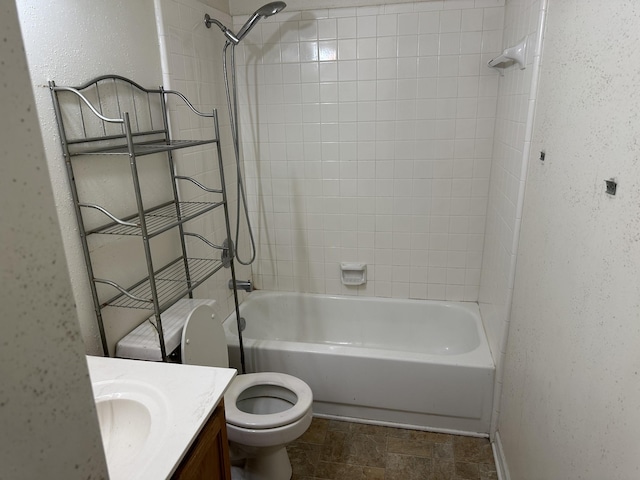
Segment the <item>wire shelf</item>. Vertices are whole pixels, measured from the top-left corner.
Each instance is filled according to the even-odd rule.
[[[189,269],[190,281],[187,280],[183,258],[179,257],[164,268],[154,274],[159,305],[162,310],[195,289],[212,275],[223,267],[221,260],[197,258],[188,258],[187,261]],[[148,277],[128,290],[129,294],[138,298],[148,300],[142,301],[131,298],[125,294],[120,294],[104,303],[102,307],[107,306],[138,309],[154,310],[151,289]]]
[[[166,143],[164,140],[147,143],[135,143],[133,146],[133,153],[137,156],[141,156],[165,152],[202,145],[212,144],[219,141],[216,139],[208,139],[206,140],[172,140]],[[118,145],[96,148],[87,148],[85,149],[79,148],[70,153],[72,156],[83,155],[122,155],[131,153],[127,145]]]
[[[179,216],[175,204],[171,203],[162,207],[145,212],[145,219],[148,237],[152,237],[197,217],[202,214],[221,206],[223,202],[178,202]],[[116,223],[90,231],[89,233],[117,235],[140,236],[142,233],[137,215],[124,220],[130,223],[137,223],[137,226],[124,225]]]

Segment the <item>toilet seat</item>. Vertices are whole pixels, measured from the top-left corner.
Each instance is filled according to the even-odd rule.
[[[287,374],[271,372],[263,372],[236,376],[224,395],[226,420],[228,424],[244,430],[267,430],[290,426],[310,414],[313,398],[311,389],[304,381]],[[191,312],[185,322],[182,334],[182,359],[185,364],[224,367],[229,367],[226,339],[222,325],[215,317],[213,308],[207,305],[200,305]],[[264,398],[266,403],[280,403],[276,413],[248,413],[238,408],[238,401]],[[282,405],[290,405],[291,407],[282,409]],[[256,404],[264,403],[257,399]],[[248,391],[253,387],[255,392]]]
[[[227,423],[242,428],[259,430],[276,428],[296,422],[306,414],[311,407],[313,397],[310,387],[303,381],[290,375],[272,372],[263,372],[261,373],[245,374],[235,378],[225,394],[225,410]],[[237,404],[243,393],[250,387],[271,386],[279,387],[295,395],[297,399],[292,407],[278,413],[266,414],[256,414],[244,412],[238,408]],[[284,400],[291,402],[290,398],[283,396]]]

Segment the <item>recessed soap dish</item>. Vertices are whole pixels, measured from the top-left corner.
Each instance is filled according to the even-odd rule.
[[[342,262],[340,266],[341,266],[341,280],[344,285],[355,286],[362,285],[366,283],[366,273],[367,267],[365,263],[360,263]]]

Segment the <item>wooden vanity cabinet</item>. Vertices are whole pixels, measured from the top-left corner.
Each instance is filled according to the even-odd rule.
[[[221,401],[214,411],[173,475],[171,480],[231,480],[230,461],[223,401]]]

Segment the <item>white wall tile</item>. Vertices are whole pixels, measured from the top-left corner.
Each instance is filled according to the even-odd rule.
[[[517,207],[522,201],[523,167],[528,149],[525,139],[531,121],[533,103],[528,103],[534,87],[531,74],[533,67],[529,65],[526,70],[508,68],[504,70],[504,77],[493,75],[479,75],[479,91],[478,116],[483,118],[476,130],[476,138],[483,141],[477,145],[479,155],[483,158],[490,154],[493,163],[478,161],[474,164],[478,181],[474,183],[474,193],[487,200],[488,204],[479,295],[479,300],[483,319],[497,367],[501,371],[503,343],[508,325],[512,287],[509,278],[512,274],[516,255],[515,246],[518,211]],[[483,7],[483,23],[482,52],[499,51],[508,46],[517,43],[523,36],[536,33],[541,4],[533,0],[527,0],[510,2],[505,9],[492,0],[476,0],[476,7]],[[489,141],[493,133],[495,138],[490,147]],[[490,172],[490,184],[485,183]],[[535,18],[534,24],[530,20],[531,16]],[[476,224],[476,231],[481,232]]]
[[[440,17],[440,24],[439,33],[461,32],[461,20],[462,14],[461,10],[450,10],[441,12]]]
[[[403,13],[398,15],[398,35],[407,35],[418,34],[419,30],[419,16],[412,12],[410,13]]]
[[[495,3],[478,7],[473,0],[451,0],[382,6],[310,11],[288,17],[269,19],[242,52],[246,68],[239,69],[243,100],[242,133],[247,171],[263,178],[250,182],[255,193],[260,184],[261,201],[252,202],[252,216],[274,215],[264,227],[275,250],[260,251],[261,264],[253,270],[263,288],[295,288],[316,292],[417,298],[475,300],[479,289],[485,215],[498,89],[495,73],[481,68],[483,45],[497,50],[501,47],[500,6]],[[357,290],[340,285],[338,262],[366,257],[370,270],[370,284]],[[259,151],[260,169],[251,166]],[[300,236],[295,231],[315,233]]]

